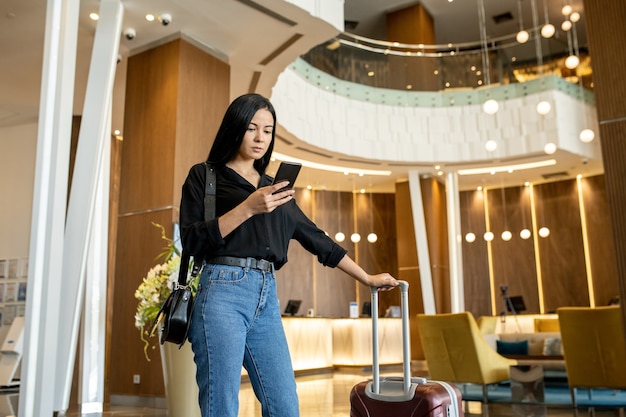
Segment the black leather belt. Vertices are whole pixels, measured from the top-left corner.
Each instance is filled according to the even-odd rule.
[[[244,268],[256,269],[267,272],[274,272],[274,265],[273,263],[263,259],[257,259],[249,257],[248,258],[244,258],[225,256],[210,258],[206,263],[211,264],[218,264],[232,266],[236,266]]]

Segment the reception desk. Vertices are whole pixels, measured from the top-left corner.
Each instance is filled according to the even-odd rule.
[[[372,364],[372,328],[371,319],[334,319],[332,324],[333,330],[333,366],[367,366]],[[398,318],[381,318],[378,320],[379,326],[379,361],[381,365],[402,363],[403,359],[402,340],[402,320]]]
[[[294,371],[300,371],[329,368],[333,368],[333,319],[320,318],[283,317],[283,323],[290,352]]]
[[[293,317],[283,317],[283,324],[291,356],[294,372],[330,369],[337,366],[370,366],[372,362],[372,330],[371,319],[337,319]],[[395,318],[380,318],[379,323],[379,359],[381,365],[402,363],[402,326],[401,319]],[[242,375],[247,374],[242,368]]]

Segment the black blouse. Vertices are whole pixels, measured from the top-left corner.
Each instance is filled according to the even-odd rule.
[[[275,269],[280,269],[287,261],[288,246],[291,239],[297,240],[304,248],[318,257],[319,262],[326,266],[336,267],[347,251],[337,244],[312,222],[301,210],[294,199],[269,213],[259,214],[253,216],[223,239],[218,226],[219,217],[232,209],[243,201],[256,190],[254,186],[229,167],[216,168],[216,219],[204,222],[205,164],[200,162],[191,168],[182,189],[182,196],[180,208],[180,223],[183,247],[192,254],[204,254],[205,260],[217,256],[252,257],[258,259],[264,259],[275,263]],[[272,177],[264,174],[260,179],[259,188],[272,184]]]

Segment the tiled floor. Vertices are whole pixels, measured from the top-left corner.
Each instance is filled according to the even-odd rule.
[[[359,370],[342,370],[331,373],[327,373],[305,376],[298,376],[297,381],[301,407],[301,417],[349,417],[350,410],[349,399],[349,393],[352,386],[370,376],[369,372],[363,372]],[[543,408],[505,405],[489,405],[488,417],[562,417],[575,415],[572,409],[568,407],[552,408]],[[188,416],[167,416],[166,410],[153,408],[112,406],[105,413],[89,414],[82,414],[70,411],[65,415],[68,417],[190,417]],[[261,410],[255,398],[249,383],[243,383],[240,398],[240,410],[239,417],[256,417],[261,416]],[[0,417],[13,415],[17,416],[17,394],[5,394],[0,396]],[[481,403],[470,402],[466,404],[466,416],[481,416]],[[615,416],[624,417],[624,410],[596,410],[595,417],[611,417]],[[588,410],[580,409],[577,416],[583,417],[590,414]]]

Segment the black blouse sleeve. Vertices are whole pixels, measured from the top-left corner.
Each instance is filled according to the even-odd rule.
[[[316,255],[320,263],[329,267],[336,267],[343,257],[347,254],[347,250],[340,246],[329,237],[320,229],[305,215],[294,201],[292,201],[292,215],[296,222],[296,226],[294,231],[293,238],[299,242],[306,250]]]
[[[217,219],[212,219],[205,222],[204,215],[205,174],[205,167],[204,163],[193,165],[190,170],[182,188],[182,194],[179,217],[183,249],[195,256],[202,255],[223,245],[224,241],[220,233]]]

